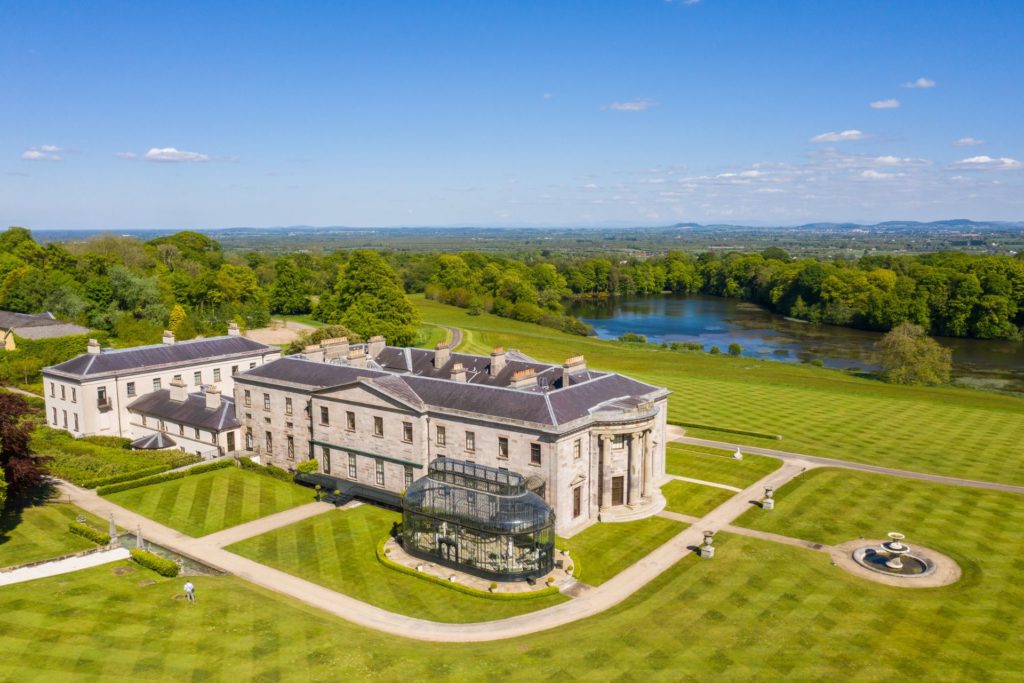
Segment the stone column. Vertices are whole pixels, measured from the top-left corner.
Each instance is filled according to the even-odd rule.
[[[631,434],[629,453],[629,477],[627,503],[629,505],[637,505],[640,501],[640,490],[642,465],[641,461],[643,452],[642,447],[642,432],[636,432]]]
[[[610,468],[608,464],[611,436],[602,433],[599,437],[599,458],[598,479],[600,508],[604,509],[611,506],[611,484],[609,474]]]
[[[644,431],[643,466],[643,494],[644,498],[649,498],[653,496],[654,492],[654,456],[652,438],[653,437],[652,430],[649,429]]]

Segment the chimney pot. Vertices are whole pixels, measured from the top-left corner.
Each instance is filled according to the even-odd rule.
[[[504,368],[506,364],[506,357],[504,349],[501,347],[496,347],[490,354],[491,361],[490,364],[490,376],[497,376]]]
[[[175,337],[173,332],[169,330],[164,330],[162,338],[162,344],[173,345],[175,342]]]
[[[221,404],[221,393],[217,387],[213,385],[205,387],[205,406],[207,410],[215,410],[220,408]]]
[[[386,341],[384,337],[379,335],[377,335],[370,338],[368,342],[366,351],[369,356],[375,358],[382,352],[386,345]]]
[[[453,364],[451,371],[450,379],[456,382],[466,383],[467,379],[467,375],[463,363],[457,362]]]
[[[232,321],[228,326],[228,336],[240,336],[241,332],[238,324]]]
[[[449,362],[450,358],[450,349],[448,343],[444,342],[440,342],[435,346],[434,363],[435,369],[439,369]]]
[[[88,339],[87,350],[88,354],[96,355],[101,353],[101,348],[99,342],[95,339]]]
[[[349,365],[359,368],[365,368],[367,363],[367,356],[365,350],[361,348],[356,348],[349,351],[347,358]]]

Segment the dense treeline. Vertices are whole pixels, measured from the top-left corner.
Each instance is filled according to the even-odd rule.
[[[561,303],[566,296],[591,297],[669,292],[709,294],[752,301],[781,314],[815,322],[886,331],[904,322],[916,323],[932,335],[985,338],[1020,338],[1024,319],[1024,261],[1019,257],[967,254],[952,252],[910,256],[872,256],[854,260],[791,259],[782,249],[771,248],[759,253],[706,253],[695,256],[675,250],[661,257],[616,261],[608,258],[564,259],[545,254],[519,261],[470,252],[454,255],[407,257],[402,267],[408,287],[449,304],[495,312],[500,315],[581,332],[579,324],[562,315]]]

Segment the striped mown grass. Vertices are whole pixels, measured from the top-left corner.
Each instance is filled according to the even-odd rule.
[[[230,467],[162,483],[122,491],[104,496],[113,502],[191,536],[202,536],[313,501],[315,497],[311,489],[278,480],[266,475],[234,467]]]
[[[363,505],[353,509],[332,511],[240,542],[228,547],[230,551],[394,612],[436,621],[453,622],[484,621],[512,616],[548,607],[566,600],[561,594],[525,600],[492,600],[465,594],[389,568],[380,563],[375,556],[376,545],[389,534],[393,522],[401,521],[401,515],[369,505]]]
[[[933,473],[1024,485],[1024,458],[1020,457],[1020,436],[1024,431],[1024,400],[1011,396],[953,387],[932,388],[895,386],[829,369],[787,363],[663,349],[652,345],[645,347],[565,334],[548,328],[489,315],[469,316],[466,311],[420,298],[413,299],[426,322],[450,325],[466,330],[460,351],[487,353],[495,346],[513,347],[541,360],[560,363],[570,356],[584,353],[590,367],[621,372],[674,391],[669,403],[669,420],[722,426],[784,436],[782,442],[691,430],[690,435],[768,446],[784,450]]]
[[[731,498],[735,493],[725,489],[677,480],[673,480],[661,487],[662,494],[666,497],[667,504],[666,509],[673,512],[701,517]]]
[[[559,538],[557,544],[559,548],[569,549],[571,557],[579,561],[582,569],[579,579],[583,582],[592,585],[599,585],[611,578],[684,530],[687,525],[675,521],[657,517],[652,517],[634,521],[618,523],[597,523],[568,539]]]
[[[206,681],[435,680],[501,680],[532,681],[560,679],[673,681],[714,678],[722,680],[1016,680],[1024,667],[1021,585],[1002,571],[1021,560],[1019,530],[999,536],[963,582],[939,589],[907,590],[865,581],[831,565],[827,554],[720,532],[716,538],[717,556],[709,561],[687,557],[623,603],[600,615],[537,634],[503,641],[461,644],[414,641],[358,627],[230,576],[194,578],[199,602],[191,608],[180,598],[182,580],[165,580],[142,568],[122,576],[126,563],[0,588],[0,679],[23,681],[87,680]],[[971,532],[964,542],[975,543],[981,535]]]
[[[732,452],[678,443],[669,443],[666,447],[666,471],[671,474],[724,484],[740,488],[749,486],[781,466],[783,462],[779,459],[753,454],[744,454],[743,460],[737,460],[732,457]]]
[[[52,501],[43,504],[20,508],[13,505],[4,510],[0,520],[0,568],[19,565],[57,557],[98,547],[83,537],[68,532],[68,525],[79,516],[85,516],[88,524],[105,533],[108,528],[107,522],[68,503]]]

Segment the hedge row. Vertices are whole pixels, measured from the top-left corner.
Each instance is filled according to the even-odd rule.
[[[156,572],[162,576],[173,578],[177,576],[180,570],[178,564],[171,560],[159,556],[144,550],[136,548],[130,550],[131,559],[143,566]]]
[[[255,463],[248,457],[242,457],[236,459],[240,467],[247,470],[257,472],[288,483],[293,483],[294,475],[286,470],[282,468],[272,465],[260,465]]]
[[[235,466],[235,460],[221,460],[216,462],[199,465],[186,470],[176,471],[110,485],[99,487],[96,493],[102,496],[122,491],[164,482],[170,481],[219,469]]]
[[[388,539],[386,538],[377,544],[376,551],[376,558],[383,565],[398,572],[416,577],[448,588],[464,594],[486,599],[500,601],[532,599],[558,594],[560,590],[554,586],[548,586],[540,590],[523,593],[506,593],[483,591],[471,588],[458,583],[445,580],[400,564],[390,559],[385,552],[385,545]]]
[[[776,434],[769,434],[760,432],[708,425],[698,423],[680,422],[671,422],[678,426],[726,433],[731,434],[749,436],[765,439],[774,440],[781,440],[783,436]]]
[[[144,469],[96,479],[84,481],[79,485],[84,488],[95,488],[134,480],[148,477],[165,472],[173,468],[172,464],[164,464]]]
[[[110,536],[95,529],[85,524],[80,523],[76,521],[71,521],[68,529],[70,533],[83,537],[99,545],[106,545],[110,543]]]

